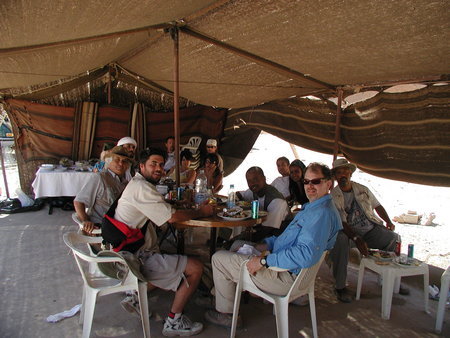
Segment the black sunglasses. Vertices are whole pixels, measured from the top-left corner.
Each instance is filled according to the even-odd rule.
[[[324,180],[326,179],[324,178],[318,178],[310,180],[306,179],[303,179],[302,181],[304,185],[310,185],[308,184],[318,185]]]

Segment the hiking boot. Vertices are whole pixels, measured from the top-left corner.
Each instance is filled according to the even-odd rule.
[[[205,312],[205,319],[209,322],[216,325],[221,326],[225,328],[231,328],[232,324],[232,314],[228,314],[219,312],[215,310],[209,310]],[[242,320],[240,316],[238,316],[237,324],[237,328],[242,328]]]
[[[186,315],[181,315],[178,319],[166,318],[163,329],[162,334],[167,337],[180,336],[188,336],[195,335],[201,332],[203,328],[203,324],[199,322],[192,322]]]
[[[343,302],[344,303],[351,303],[353,299],[353,297],[351,296],[346,288],[341,288],[343,289],[335,289],[335,293],[339,301]]]
[[[128,296],[121,301],[120,304],[124,310],[130,313],[136,317],[141,318],[141,316],[139,302],[137,294],[133,294],[129,296]],[[152,314],[151,311],[149,311],[149,316],[150,318]]]

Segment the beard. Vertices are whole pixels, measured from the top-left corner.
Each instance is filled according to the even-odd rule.
[[[341,177],[338,181],[338,185],[341,187],[346,187],[348,185],[349,179],[348,181],[347,177]]]

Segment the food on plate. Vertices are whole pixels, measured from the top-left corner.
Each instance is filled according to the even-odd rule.
[[[223,217],[236,218],[242,218],[247,217],[247,214],[245,213],[241,207],[234,207],[229,209],[225,208],[223,210],[222,215]]]

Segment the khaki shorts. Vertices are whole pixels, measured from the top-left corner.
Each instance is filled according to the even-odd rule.
[[[179,255],[170,255],[150,252],[148,251],[143,251],[138,254],[138,257],[142,264],[141,271],[144,276],[150,283],[159,288],[166,290],[176,291],[178,288],[184,275],[187,263],[187,256]]]

